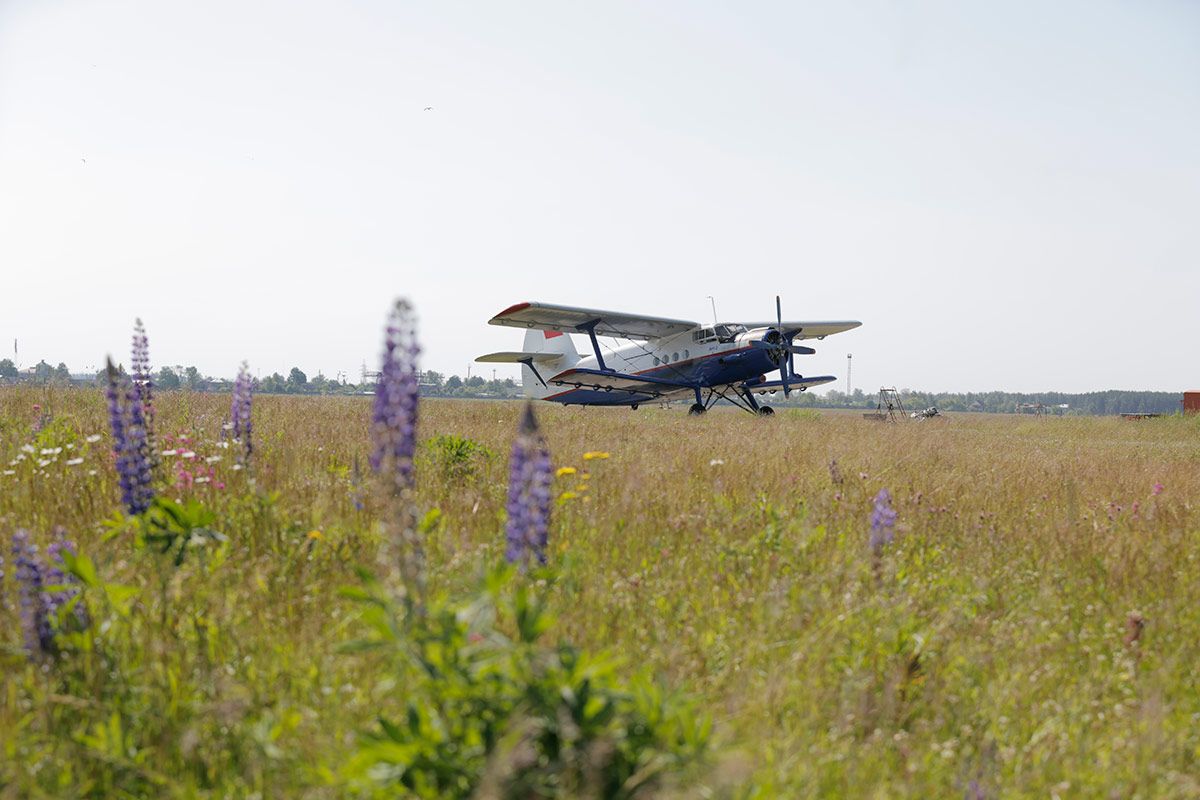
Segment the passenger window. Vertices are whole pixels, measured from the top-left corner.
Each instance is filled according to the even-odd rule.
[[[660,365],[660,360],[656,355],[653,360],[654,365],[656,366]]]
[[[689,351],[685,349],[683,353],[683,357],[686,361],[689,357]]]
[[[677,352],[676,352],[672,354],[672,360],[673,362],[677,362],[679,360],[679,356]]]

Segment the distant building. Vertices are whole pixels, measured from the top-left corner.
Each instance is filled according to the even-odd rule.
[[[1183,402],[1183,409],[1185,414],[1200,414],[1200,390],[1196,391],[1188,391],[1184,393]]]

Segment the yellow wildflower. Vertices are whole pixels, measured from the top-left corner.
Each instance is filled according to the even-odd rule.
[[[566,502],[573,499],[577,497],[576,493],[571,491],[565,491],[559,495],[558,501],[561,503]]]
[[[569,466],[559,467],[555,474],[559,477],[570,475],[574,475],[577,471],[575,467]]]
[[[307,535],[307,539],[312,540],[319,540],[324,537],[320,531],[315,529],[310,531]]]
[[[603,451],[590,451],[583,454],[583,460],[603,459],[607,459],[610,457],[610,453]]]

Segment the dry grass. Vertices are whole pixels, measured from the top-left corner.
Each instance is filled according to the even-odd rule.
[[[712,782],[740,783],[763,796],[960,797],[975,780],[988,797],[1200,797],[1200,562],[1200,420],[957,416],[906,425],[874,424],[852,414],[783,413],[766,421],[724,409],[695,420],[677,410],[538,407],[556,466],[574,466],[578,473],[558,478],[558,491],[576,493],[557,508],[551,544],[561,578],[553,592],[559,635],[585,647],[608,650],[698,697],[715,719],[718,744]],[[55,525],[64,525],[109,581],[141,586],[139,627],[115,674],[95,675],[96,696],[64,695],[52,672],[23,662],[9,577],[0,622],[8,652],[0,704],[0,796],[85,794],[96,774],[117,787],[127,774],[178,795],[344,796],[340,768],[377,712],[401,707],[395,686],[374,661],[336,652],[355,631],[354,610],[336,594],[373,555],[376,539],[369,510],[356,510],[355,460],[365,466],[369,398],[260,397],[255,399],[256,485],[217,461],[214,482],[173,494],[201,497],[215,509],[230,543],[210,558],[166,575],[156,558],[119,537],[105,541],[102,522],[119,506],[99,392],[0,390],[0,456],[7,465],[29,441],[33,402],[49,406],[56,418],[31,456],[0,479],[0,520],[6,533],[23,526],[44,542]],[[419,462],[421,503],[442,510],[443,523],[430,542],[432,586],[443,592],[465,587],[501,553],[507,456],[519,404],[429,400],[422,405],[421,438],[453,433],[480,442],[495,453],[455,472],[430,449]],[[198,458],[212,455],[229,398],[179,393],[161,398],[158,435],[191,435]],[[871,498],[884,486],[896,496],[898,537],[875,566],[866,545]],[[119,748],[84,735],[119,707],[123,728]],[[41,447],[74,445],[38,468]],[[829,465],[835,458],[844,481],[834,484]],[[583,460],[587,451],[606,451],[610,458]]]

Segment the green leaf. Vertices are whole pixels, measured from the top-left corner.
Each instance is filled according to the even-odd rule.
[[[60,552],[64,565],[69,573],[76,577],[87,586],[95,587],[99,585],[99,580],[93,563],[89,557],[82,554],[76,555],[64,548]]]
[[[137,596],[140,590],[136,587],[124,585],[105,583],[103,587],[106,598],[117,614],[123,617],[128,617],[133,599]]]

